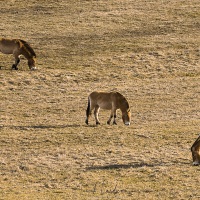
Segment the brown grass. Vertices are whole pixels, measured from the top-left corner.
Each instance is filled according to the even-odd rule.
[[[190,147],[199,133],[200,115],[199,107],[200,87],[200,68],[199,64],[200,46],[199,30],[200,26],[200,9],[198,0],[187,1],[183,0],[177,1],[164,0],[160,1],[132,1],[128,0],[106,1],[102,0],[96,1],[49,0],[33,1],[10,0],[0,1],[1,15],[0,29],[2,37],[11,38],[20,38],[29,42],[36,52],[38,58],[37,65],[39,69],[33,72],[29,70],[25,58],[20,62],[19,71],[10,71],[13,60],[12,56],[0,54],[0,98],[0,144],[1,148],[0,163],[0,199],[125,199],[196,199],[200,198],[199,189],[199,168],[192,166]],[[119,111],[117,126],[107,126],[106,122],[109,115],[108,111],[100,111],[101,126],[96,127],[93,118],[89,126],[84,125],[87,97],[92,90],[119,91],[127,98],[130,104],[132,113],[132,123],[130,127],[124,127]]]

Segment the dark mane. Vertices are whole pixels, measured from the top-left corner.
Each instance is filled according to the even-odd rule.
[[[127,100],[123,95],[118,92],[115,93],[122,99],[125,106],[129,109],[129,104]]]
[[[200,139],[200,134],[193,144],[191,148],[191,151],[193,147],[198,143]]]
[[[35,57],[36,57],[36,55],[34,51],[30,45],[25,41],[24,40],[20,40],[21,43],[22,41],[22,43],[28,52],[30,52],[31,55]]]

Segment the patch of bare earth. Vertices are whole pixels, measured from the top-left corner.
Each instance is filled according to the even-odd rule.
[[[159,2],[155,1],[103,1],[65,1],[61,0],[53,1],[39,1],[30,0],[28,3],[20,0],[0,1],[1,11],[1,17],[0,28],[2,37],[11,38],[21,38],[28,41],[36,52],[38,71],[29,71],[26,60],[22,59],[18,71],[10,71],[13,61],[12,55],[0,54],[0,144],[1,148],[0,161],[0,199],[132,199],[196,199],[200,198],[199,189],[199,167],[193,167],[190,148],[199,133],[200,116],[199,103],[200,96],[199,33],[200,10],[198,1],[174,1],[164,0]],[[109,111],[100,110],[101,126],[95,126],[94,118],[91,118],[89,127],[85,125],[85,111],[87,104],[87,97],[93,90],[114,91],[119,91],[126,97],[131,107],[132,115],[132,121],[131,126],[127,127],[123,125],[120,112],[118,111],[117,126],[107,126],[106,122],[109,116]]]

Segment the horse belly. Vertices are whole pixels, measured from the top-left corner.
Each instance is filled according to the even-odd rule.
[[[13,53],[13,49],[8,47],[2,46],[0,46],[0,51],[5,54],[12,54]]]
[[[101,107],[100,108],[108,110],[111,110],[112,108],[112,103],[108,102],[100,102],[97,104]]]

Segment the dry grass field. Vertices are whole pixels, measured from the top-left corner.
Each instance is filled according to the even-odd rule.
[[[0,148],[0,200],[38,200],[42,199],[59,200],[63,199],[72,200],[126,200],[145,199],[149,200],[162,199],[190,199],[195,200],[200,198],[200,168],[192,166],[190,147],[200,132],[200,7],[199,0],[163,0],[159,1],[133,0],[83,0],[79,1],[71,0],[31,0],[27,1],[17,0],[0,0],[1,14],[0,29],[1,37],[12,38],[20,38],[29,42],[37,54],[37,71],[29,71],[26,59],[22,59],[18,71],[10,71],[14,60],[12,56],[0,53]],[[100,117],[101,125],[96,127],[93,116],[88,127],[84,124],[88,96],[93,90],[110,91],[120,91],[129,101],[132,113],[131,126],[127,127],[123,125],[119,111],[116,126],[106,124],[110,111],[100,110]]]

